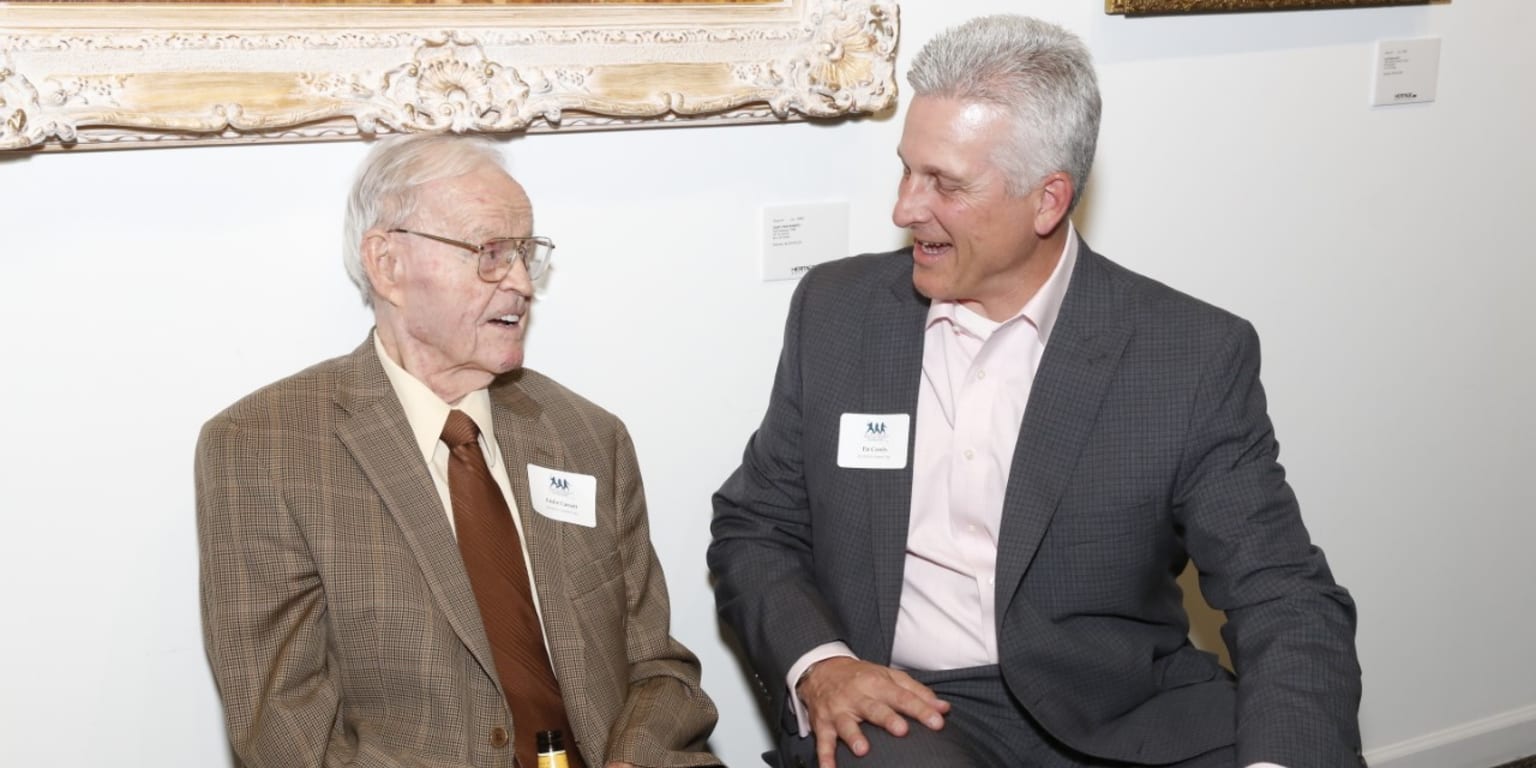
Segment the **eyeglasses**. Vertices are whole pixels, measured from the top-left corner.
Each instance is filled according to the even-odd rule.
[[[510,271],[515,262],[521,260],[527,270],[530,280],[538,280],[545,271],[550,261],[555,245],[552,240],[544,237],[526,237],[496,238],[477,246],[472,244],[440,236],[402,228],[392,228],[388,232],[414,235],[468,251],[478,256],[477,273],[482,280],[493,283],[501,282]]]

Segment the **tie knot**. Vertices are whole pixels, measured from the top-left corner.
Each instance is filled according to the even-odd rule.
[[[451,450],[475,442],[479,434],[479,430],[472,418],[460,410],[452,410],[449,414],[440,437]]]

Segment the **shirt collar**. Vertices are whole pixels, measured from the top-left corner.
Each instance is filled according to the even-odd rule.
[[[1036,327],[1042,346],[1047,343],[1058,316],[1074,269],[1080,242],[1073,224],[1069,219],[1067,237],[1058,263],[1049,278],[1015,315],[1001,322],[996,322],[966,308],[958,302],[946,300],[931,302],[924,328],[944,320],[981,339],[986,339],[998,328],[1022,317]]]
[[[418,449],[429,464],[441,438],[442,430],[450,411],[456,409],[464,411],[477,425],[493,461],[499,457],[492,418],[488,390],[481,389],[468,393],[457,405],[450,405],[444,401],[424,383],[404,369],[387,354],[375,331],[374,347],[386,375],[404,411]]]

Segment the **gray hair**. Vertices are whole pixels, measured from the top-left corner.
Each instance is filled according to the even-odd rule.
[[[994,15],[976,18],[938,34],[919,51],[907,76],[916,96],[928,96],[988,104],[1003,110],[1011,119],[1014,139],[993,158],[1007,173],[1009,193],[1022,196],[1052,172],[1063,171],[1072,178],[1074,208],[1085,187],[1095,151],[1102,104],[1090,55],[1080,38],[1059,27],[1037,19],[1015,15]]]
[[[403,225],[416,209],[418,188],[431,182],[463,175],[488,166],[506,170],[505,157],[488,139],[450,134],[404,134],[382,138],[370,151],[360,166],[349,196],[344,225],[344,265],[349,276],[360,292],[365,306],[372,306],[371,285],[362,264],[361,247],[364,233],[375,227],[391,228]]]

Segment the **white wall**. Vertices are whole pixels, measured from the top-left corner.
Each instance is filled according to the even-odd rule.
[[[1090,243],[1123,263],[1250,317],[1264,338],[1272,411],[1309,527],[1360,604],[1364,740],[1378,766],[1477,768],[1536,748],[1536,514],[1529,464],[1536,451],[1536,331],[1526,312],[1536,276],[1529,243],[1536,171],[1536,95],[1520,58],[1536,20],[1530,0],[1462,0],[1426,7],[1127,20],[1103,15],[1097,0],[1038,0],[1023,7],[1081,31],[1098,56],[1107,108],[1091,196],[1078,218]],[[191,460],[198,425],[245,391],[359,343],[370,325],[338,263],[345,186],[365,146],[352,143],[59,154],[0,160],[0,507],[0,579],[5,617],[0,635],[0,765],[42,768],[94,764],[194,768],[228,764],[221,719],[198,636]],[[889,222],[900,120],[889,117],[841,124],[651,130],[516,138],[506,148],[535,201],[539,231],[560,241],[555,273],[536,310],[528,361],[627,418],[646,474],[657,545],[672,585],[676,633],[698,653],[723,716],[714,743],[731,765],[752,766],[767,741],[753,698],[715,620],[704,561],[710,493],[732,468],[764,405],[791,284],[756,280],[758,209],[769,203],[850,200],[852,250],[885,250],[903,242]],[[1375,40],[1429,35],[1445,39],[1438,103],[1382,110],[1367,107],[1369,62]],[[971,15],[1020,7],[1009,0],[909,0],[903,9],[902,65],[937,30]]]

